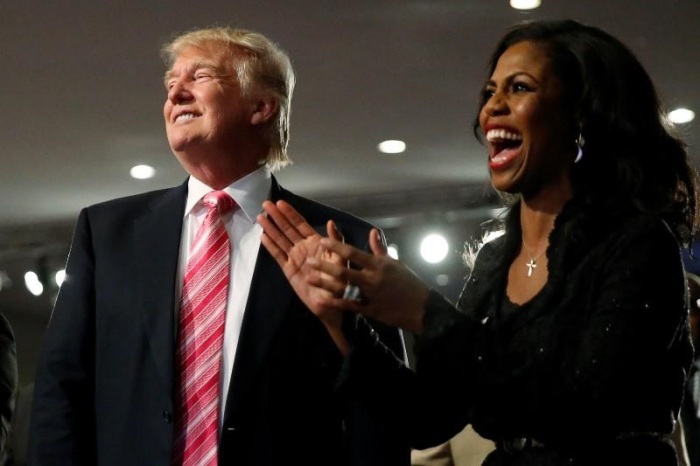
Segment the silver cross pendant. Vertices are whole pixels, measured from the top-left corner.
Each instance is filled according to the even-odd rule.
[[[533,269],[537,267],[537,265],[534,259],[532,257],[526,265],[528,268],[527,276],[530,277],[532,276],[533,270]]]

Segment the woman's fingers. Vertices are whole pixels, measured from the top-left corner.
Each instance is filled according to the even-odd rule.
[[[307,278],[307,283],[311,284],[325,290],[329,292],[334,297],[338,297],[343,296],[345,288],[345,282],[337,279],[333,276],[325,273],[320,273],[318,274],[309,274]],[[318,285],[314,285],[313,282],[319,283]]]
[[[370,247],[374,255],[381,256],[387,256],[387,249],[384,243],[380,234],[379,230],[375,228],[371,229],[369,241]]]
[[[367,306],[360,301],[346,299],[344,298],[330,297],[325,300],[324,304],[325,308],[329,309],[333,309],[345,311],[350,311],[356,313],[367,314]]]
[[[262,226],[264,233],[263,238],[267,237],[267,242],[263,242],[263,244],[277,260],[277,257],[269,247],[272,246],[277,249],[286,256],[292,247],[293,245],[286,235],[267,217],[265,215],[259,214],[257,218],[258,223]]]
[[[347,281],[347,275],[350,270],[342,263],[324,260],[316,257],[307,257],[307,265],[320,273],[324,280],[319,280],[318,277],[312,277],[315,281],[313,285],[322,287],[331,291],[337,291],[337,288],[329,289],[325,284],[332,281],[340,283],[342,288]]]
[[[315,258],[308,258],[307,265],[319,273],[307,275],[307,282],[309,285],[324,289],[337,297],[342,296],[347,285],[356,285],[361,287],[368,285],[368,279],[366,275],[366,271],[350,269],[341,264],[336,263]]]
[[[329,220],[326,225],[326,229],[328,237],[341,242],[345,240],[342,235],[333,221]],[[324,255],[327,260],[334,263],[339,264],[343,263],[342,258],[337,254],[330,251],[326,251]]]
[[[263,233],[261,240],[262,245],[267,249],[270,254],[280,266],[284,271],[287,261],[288,257],[287,253],[278,246],[270,237],[267,233]]]
[[[294,227],[295,230],[300,233],[302,237],[306,237],[318,234],[302,215],[297,212],[290,204],[284,201],[277,201],[276,206],[280,212],[284,215],[287,222]]]
[[[343,237],[337,226],[333,220],[329,220],[326,225],[326,228],[328,237],[334,240],[338,241],[343,242]]]
[[[339,255],[344,261],[348,261],[363,268],[373,265],[373,255],[347,244],[327,238],[323,238],[321,241],[321,246]]]
[[[263,201],[263,208],[267,214],[272,220],[281,234],[285,236],[289,243],[294,244],[304,239],[304,237],[289,220],[286,214],[279,209],[276,204],[269,201]],[[277,243],[277,238],[273,238]]]

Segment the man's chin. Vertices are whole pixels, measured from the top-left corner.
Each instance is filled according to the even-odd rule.
[[[169,137],[168,140],[171,150],[176,154],[183,153],[189,150],[195,149],[200,142],[199,138],[196,138],[180,136],[178,137]]]

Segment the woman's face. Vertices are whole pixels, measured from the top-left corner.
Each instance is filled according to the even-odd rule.
[[[501,191],[512,193],[522,193],[525,197],[537,195],[545,188],[553,188],[556,194],[559,189],[570,190],[568,170],[573,161],[575,148],[571,117],[565,110],[562,82],[554,72],[545,48],[537,43],[525,41],[510,46],[499,58],[495,69],[484,90],[485,103],[479,114],[479,121],[487,143],[491,180],[494,187]]]

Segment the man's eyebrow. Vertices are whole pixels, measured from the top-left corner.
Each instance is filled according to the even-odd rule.
[[[220,68],[213,62],[204,60],[191,63],[186,68],[186,72],[192,72],[199,69],[209,69],[220,73]],[[171,68],[165,73],[163,79],[165,84],[170,79],[176,76],[177,72]]]
[[[163,78],[164,82],[167,82],[170,78],[174,77],[175,72],[171,69],[170,69],[164,74]]]

